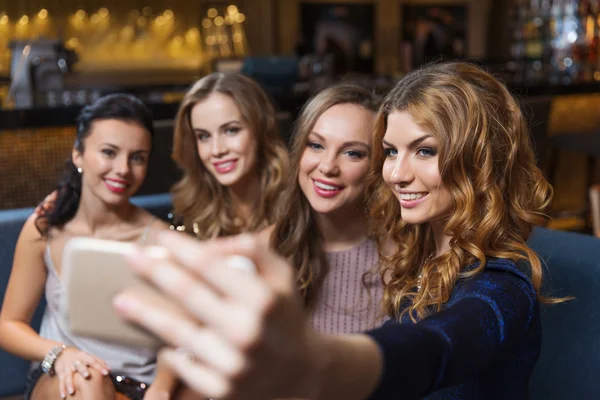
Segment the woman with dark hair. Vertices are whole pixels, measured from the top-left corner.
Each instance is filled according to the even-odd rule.
[[[565,300],[541,297],[542,267],[537,255],[525,243],[534,226],[542,224],[553,191],[536,164],[525,119],[519,106],[505,86],[488,73],[471,64],[454,62],[430,65],[407,74],[387,95],[376,117],[370,187],[370,215],[383,244],[393,241],[393,252],[383,255],[384,305],[391,319],[384,326],[363,334],[335,336],[318,333],[311,328],[301,300],[296,292],[293,269],[258,239],[248,235],[202,244],[166,232],[158,242],[171,252],[171,264],[161,262],[159,275],[156,261],[140,252],[130,259],[137,271],[160,287],[174,301],[178,301],[190,317],[179,317],[128,293],[116,298],[115,306],[124,315],[162,337],[180,351],[164,350],[162,359],[198,393],[218,398],[395,399],[527,399],[529,379],[539,355],[541,341],[540,302],[553,303]],[[256,264],[258,275],[231,273],[221,266],[228,255],[246,256]],[[204,337],[218,337],[218,343],[205,344]],[[171,280],[162,279],[168,267]],[[198,301],[189,300],[189,292],[194,294]]]
[[[25,399],[36,399],[72,396],[83,398],[112,398],[125,396],[141,400],[146,389],[154,379],[156,363],[155,350],[128,347],[77,336],[70,332],[66,312],[60,305],[65,292],[60,280],[63,247],[69,238],[83,236],[132,242],[142,245],[155,243],[157,232],[169,227],[129,201],[141,185],[146,175],[153,134],[152,115],[143,103],[133,96],[117,94],[103,97],[83,109],[77,119],[77,135],[64,177],[59,183],[53,209],[46,212],[35,213],[26,221],[17,243],[12,270],[0,316],[0,346],[7,351],[33,362],[28,378]],[[41,297],[45,296],[46,306],[39,335],[29,324]]]

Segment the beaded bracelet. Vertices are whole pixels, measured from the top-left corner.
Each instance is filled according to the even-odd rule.
[[[59,355],[68,347],[63,344],[61,345],[56,345],[51,348],[45,357],[41,364],[41,368],[43,372],[51,376],[55,375],[54,374],[54,364]]]

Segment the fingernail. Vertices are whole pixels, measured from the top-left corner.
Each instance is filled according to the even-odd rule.
[[[87,372],[85,372],[83,376],[85,377],[83,378],[87,378],[91,375]]]
[[[135,313],[139,308],[139,304],[137,300],[133,297],[125,294],[119,294],[113,298],[113,305],[117,310],[127,314]]]
[[[67,398],[66,397],[65,393],[62,391],[60,393],[60,397],[63,399]]]
[[[72,395],[74,393],[74,389],[73,387],[69,387],[68,389],[68,393]]]

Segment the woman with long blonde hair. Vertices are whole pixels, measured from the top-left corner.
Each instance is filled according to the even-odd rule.
[[[173,149],[173,158],[183,172],[183,178],[172,188],[172,197],[176,216],[182,219],[186,230],[194,233],[198,238],[206,239],[246,232],[256,232],[264,229],[275,222],[275,214],[287,169],[287,151],[279,133],[275,111],[269,98],[256,82],[240,74],[213,73],[201,79],[192,86],[181,103],[176,119]]]
[[[379,259],[376,242],[369,232],[367,217],[365,189],[372,151],[371,140],[372,121],[376,110],[376,98],[372,91],[354,83],[341,83],[323,90],[308,101],[300,112],[292,139],[290,157],[291,169],[282,201],[282,212],[275,223],[270,245],[293,264],[297,271],[298,287],[312,315],[313,327],[318,331],[338,334],[364,331],[381,323],[380,301],[383,294],[383,287],[377,268]]]
[[[392,238],[396,251],[385,258],[385,304],[391,318],[383,327],[359,335],[329,336],[312,330],[300,297],[296,293],[291,266],[258,240],[247,235],[202,246],[181,236],[165,235],[160,243],[173,252],[169,283],[160,280],[166,266],[161,263],[160,274],[154,274],[156,262],[140,254],[132,260],[142,273],[192,314],[193,318],[177,317],[127,294],[117,298],[116,306],[124,315],[198,357],[194,359],[184,352],[164,351],[165,360],[196,392],[219,398],[243,394],[249,398],[374,399],[432,399],[491,400],[528,398],[528,382],[539,355],[541,342],[540,303],[561,301],[540,296],[542,269],[539,259],[525,243],[534,225],[541,224],[553,191],[536,164],[526,122],[518,104],[504,85],[482,69],[468,63],[452,62],[425,66],[406,75],[386,97],[378,113],[374,138],[371,215],[382,239]],[[230,254],[246,256],[256,263],[259,275],[229,274],[226,282],[224,269],[214,266]],[[209,360],[201,355],[210,349],[201,343],[207,332],[220,337],[220,357]],[[211,305],[209,311],[199,302],[187,301],[184,294],[199,290]],[[191,323],[197,326],[180,335],[171,333]]]

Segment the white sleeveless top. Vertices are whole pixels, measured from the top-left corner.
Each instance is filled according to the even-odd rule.
[[[41,337],[63,343],[68,346],[74,347],[91,354],[105,361],[111,370],[111,374],[124,375],[149,384],[154,380],[156,369],[156,350],[109,342],[92,338],[75,335],[70,331],[66,311],[61,305],[65,294],[65,290],[52,260],[50,247],[47,243],[44,254],[44,260],[47,270],[47,277],[45,285],[45,298],[47,304],[42,319],[40,331]],[[149,228],[154,220],[152,220],[146,229],[139,243],[145,243]],[[34,362],[32,366],[37,366],[40,362]]]

